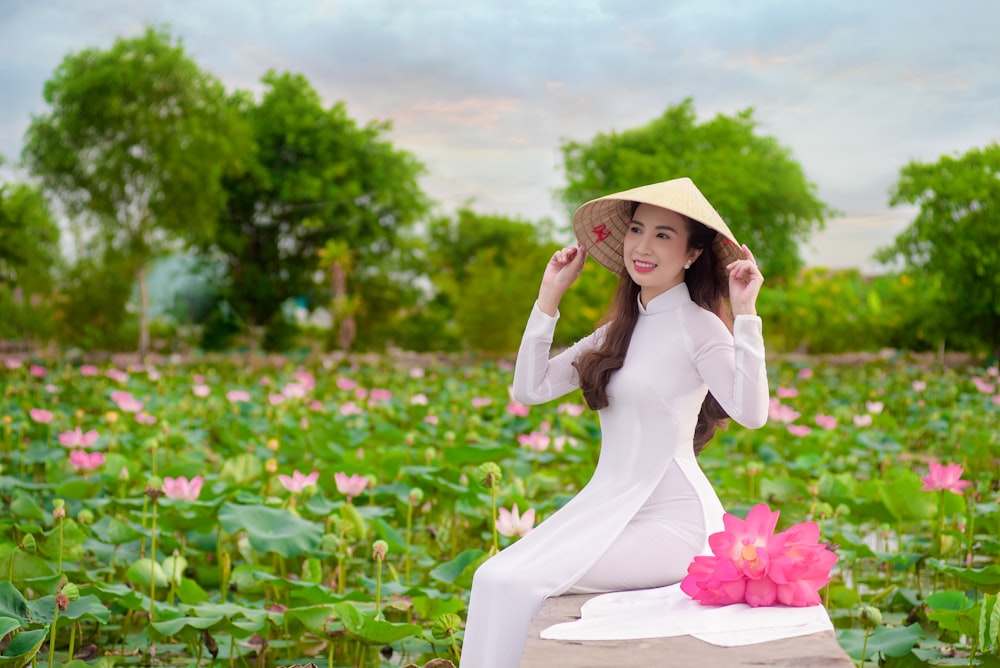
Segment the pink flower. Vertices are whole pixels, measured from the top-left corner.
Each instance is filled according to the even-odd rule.
[[[871,414],[865,414],[861,415],[853,415],[853,422],[856,427],[865,427],[869,426],[873,423],[873,419]]]
[[[89,430],[85,434],[79,426],[73,431],[69,431],[59,434],[57,438],[63,446],[72,448],[83,447],[91,447],[98,439],[100,434],[95,430]]]
[[[85,450],[74,450],[70,452],[69,459],[71,465],[78,471],[88,472],[97,469],[105,463],[105,455],[100,452],[87,453]]]
[[[322,402],[318,400],[313,400],[309,405],[309,409],[315,412],[325,412],[324,406]]]
[[[373,388],[370,393],[370,400],[378,402],[386,401],[390,400],[392,396],[392,392],[389,389]]]
[[[867,401],[866,404],[866,408],[869,413],[874,414],[879,414],[883,411],[884,405],[882,402],[874,401]]]
[[[313,390],[315,386],[315,378],[312,373],[302,370],[297,370],[293,375],[293,379],[299,384],[305,387],[309,391]]]
[[[338,411],[342,416],[360,415],[364,413],[363,409],[362,409],[352,401],[347,401],[339,407]]]
[[[336,380],[336,386],[341,390],[347,391],[355,389],[357,387],[357,383],[350,379],[341,377]]]
[[[491,405],[492,399],[485,397],[476,397],[471,400],[471,405],[475,408],[482,408]]]
[[[571,417],[578,417],[582,415],[586,408],[586,405],[579,404],[563,403],[558,406],[558,412],[564,414],[568,415]]]
[[[810,427],[804,425],[789,424],[787,427],[788,432],[797,437],[803,437],[809,435],[812,431]]]
[[[195,384],[192,388],[193,393],[196,397],[203,398],[208,397],[211,391],[210,385],[202,384]]]
[[[501,507],[498,512],[499,516],[495,523],[497,531],[501,534],[508,537],[522,537],[532,531],[535,520],[535,513],[534,509],[528,509],[522,516],[519,512],[516,502],[510,511]]]
[[[189,481],[183,476],[175,478],[165,477],[163,480],[162,490],[168,498],[175,500],[190,501],[198,500],[204,481],[201,476],[196,476]]]
[[[33,408],[29,410],[29,417],[37,423],[44,424],[50,423],[53,418],[53,414],[45,409]]]
[[[81,375],[85,377],[89,377],[96,376],[99,372],[98,368],[93,365],[82,365],[79,370]]]
[[[5,361],[6,368],[12,370],[17,369],[21,367],[23,363],[20,359],[14,358],[7,358]]]
[[[530,411],[530,407],[519,402],[515,401],[511,401],[506,408],[507,413],[517,417],[527,417]]]
[[[349,476],[344,472],[339,472],[334,474],[335,483],[338,491],[346,496],[349,501],[358,496],[367,489],[368,481],[365,477],[358,474],[353,474]]]
[[[283,474],[279,474],[279,480],[284,487],[291,493],[301,493],[306,487],[315,486],[318,480],[318,472],[314,471],[306,476],[296,469],[291,477]]]
[[[30,365],[30,374],[34,377],[42,378],[46,376],[47,371],[44,367],[37,365]]]
[[[123,384],[129,381],[129,374],[123,371],[113,368],[105,372],[105,376],[110,379]]]
[[[145,412],[141,412],[135,415],[135,419],[139,424],[148,425],[153,425],[157,423],[158,419],[154,416]]]
[[[942,465],[932,460],[929,464],[929,474],[920,480],[924,483],[923,490],[928,491],[946,490],[958,495],[962,495],[965,488],[973,483],[960,479],[963,472],[963,467],[957,464]]]
[[[802,607],[820,604],[818,592],[829,580],[829,573],[836,561],[836,555],[819,542],[819,526],[811,521],[797,524],[778,534],[774,534],[779,512],[771,512],[766,504],[759,504],[749,511],[745,521],[727,513],[723,519],[725,530],[708,537],[712,555],[697,556],[689,566],[687,576],[681,581],[681,590],[704,605],[725,605],[735,603],[745,603],[753,607],[781,604]]]
[[[798,396],[798,390],[794,388],[779,387],[776,392],[777,398],[793,398]]]
[[[279,405],[284,402],[285,398],[284,394],[280,393],[271,393],[268,397],[268,401],[270,405],[275,406]]]
[[[423,393],[419,393],[410,397],[410,405],[428,405],[428,397]]]
[[[788,406],[781,404],[777,398],[771,398],[769,405],[769,419],[778,422],[787,424],[795,421],[801,414]]]
[[[139,401],[126,392],[115,392],[112,396],[120,411],[131,413],[136,413],[141,412],[144,406],[143,402]],[[116,399],[115,395],[118,395]]]
[[[973,381],[977,389],[980,393],[987,394],[991,394],[997,389],[995,384],[986,382],[985,380],[979,377],[974,377]]]
[[[526,435],[522,434],[517,437],[521,447],[527,447],[533,451],[538,452],[543,452],[548,449],[550,442],[550,437],[539,431],[534,431]]]
[[[991,400],[995,405],[1000,406],[1000,394],[999,394],[992,396]]]
[[[925,381],[914,381],[912,384],[912,389],[917,392],[921,392],[926,389],[927,385]]]
[[[231,403],[243,402],[248,404],[251,400],[251,396],[249,392],[244,390],[231,390],[226,393],[227,400]]]
[[[807,367],[800,369],[798,373],[798,377],[804,379],[808,379],[813,377],[813,369]]]
[[[428,424],[435,425],[439,424],[439,418],[435,415],[428,415],[424,417],[423,421]]]
[[[303,399],[308,395],[309,389],[306,385],[296,382],[290,382],[285,385],[281,392],[284,397],[290,399]]]
[[[817,425],[826,430],[836,429],[838,425],[836,418],[835,417],[822,414],[817,414],[815,417],[815,421]]]

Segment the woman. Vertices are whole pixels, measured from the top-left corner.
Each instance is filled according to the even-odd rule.
[[[514,374],[514,398],[537,405],[581,387],[590,407],[599,410],[603,440],[596,472],[581,492],[530,534],[484,563],[474,575],[461,668],[501,668],[518,665],[530,622],[546,597],[569,593],[607,592],[664,586],[681,580],[694,556],[708,552],[707,536],[722,529],[723,507],[694,458],[727,414],[750,429],[762,426],[767,418],[768,394],[761,326],[754,307],[763,279],[747,247],[738,247],[726,224],[689,179],[683,178],[626,191],[588,202],[574,213],[574,226],[579,243],[556,252],[548,264],[521,343]],[[561,354],[548,359],[561,297],[581,273],[587,254],[622,278],[604,326]],[[731,321],[724,307],[727,296],[736,319]]]

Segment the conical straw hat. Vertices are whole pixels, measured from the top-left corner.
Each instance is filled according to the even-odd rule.
[[[713,248],[722,266],[743,257],[742,251],[734,236],[722,218],[699,190],[690,178],[684,177],[644,186],[605,196],[588,202],[578,208],[573,217],[573,227],[577,238],[596,261],[617,275],[624,275],[623,241],[630,222],[635,203],[646,203],[674,211],[701,223],[718,232]]]

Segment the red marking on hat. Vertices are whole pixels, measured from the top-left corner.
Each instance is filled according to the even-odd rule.
[[[600,243],[606,240],[612,236],[612,232],[608,229],[606,224],[602,224],[591,229],[597,237],[596,242]]]

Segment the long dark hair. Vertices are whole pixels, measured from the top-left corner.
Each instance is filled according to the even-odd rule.
[[[640,286],[623,270],[615,295],[601,323],[607,323],[602,345],[581,355],[574,363],[586,403],[594,411],[609,405],[607,386],[613,373],[622,367],[639,314],[638,297]],[[692,300],[700,306],[716,314],[726,325],[729,330],[733,330],[733,318],[728,305],[728,278],[725,267],[720,262],[713,249],[713,242],[717,234],[713,229],[682,215],[687,224],[689,233],[688,247],[703,251],[686,272],[685,278]],[[693,441],[695,454],[700,454],[718,428],[726,428],[729,416],[709,391],[699,413]]]

